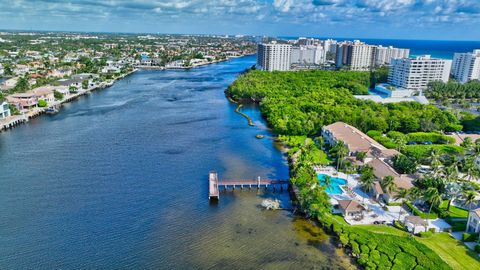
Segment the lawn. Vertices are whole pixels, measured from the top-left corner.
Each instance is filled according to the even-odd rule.
[[[382,234],[388,234],[400,236],[408,236],[409,234],[410,233],[401,230],[394,227],[383,225],[355,225],[351,227],[358,228],[359,228],[372,232]]]
[[[464,209],[459,208],[455,206],[451,205],[449,211],[449,217],[452,218],[468,218],[468,211]],[[446,200],[444,201],[443,201],[439,208],[446,211],[448,205],[448,201]]]
[[[463,269],[467,270],[476,269],[480,269],[480,259],[474,252],[470,250],[462,243],[458,241],[451,236],[447,233],[435,233],[432,237],[426,238],[415,237],[415,239],[424,244],[430,248],[435,252],[447,263],[454,269]]]

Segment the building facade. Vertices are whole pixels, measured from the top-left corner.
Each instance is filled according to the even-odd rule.
[[[480,233],[480,208],[479,208],[469,211],[468,219],[467,223],[466,232],[473,233]]]
[[[0,119],[3,119],[10,116],[11,115],[9,107],[9,104],[5,101],[0,101]]]
[[[432,58],[428,55],[412,58],[392,59],[389,72],[388,83],[394,86],[410,90],[421,91],[426,89],[429,82],[436,81],[440,81],[447,82],[449,78],[452,62],[451,60]]]
[[[274,42],[266,44],[264,43],[258,45],[257,52],[257,64],[258,68],[268,71],[286,71],[290,70],[291,62],[291,57],[292,45],[288,44],[278,44]]]
[[[308,65],[320,65],[326,61],[326,53],[322,46],[298,46],[292,47],[291,54],[291,64]]]
[[[471,80],[480,80],[480,49],[467,53],[455,53],[454,56],[452,66],[452,75],[461,83],[465,83]]]
[[[336,64],[337,68],[345,67],[350,70],[354,70],[361,71],[368,70],[374,66],[374,47],[357,40],[353,42],[345,42],[337,45],[336,54]]]
[[[380,46],[376,46],[375,49],[375,63],[377,66],[382,65],[388,65],[391,63],[391,59],[405,58],[409,58],[410,49],[395,48],[391,46],[387,47]]]

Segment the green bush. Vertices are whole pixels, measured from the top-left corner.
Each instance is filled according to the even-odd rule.
[[[462,241],[465,242],[474,242],[478,240],[479,238],[479,234],[477,233],[468,233],[466,232],[462,234]]]
[[[38,106],[41,107],[47,107],[47,105],[48,105],[46,101],[42,99],[43,100],[39,100],[38,102]]]
[[[427,231],[425,232],[421,232],[419,233],[420,237],[424,238],[428,238],[432,236],[433,234],[433,232],[431,231]]]
[[[407,141],[418,142],[416,143],[421,143],[429,141],[435,144],[451,144],[455,143],[455,139],[451,137],[439,133],[433,132],[414,132],[416,133],[411,133],[407,134]]]
[[[421,211],[408,201],[405,201],[404,203],[415,216],[419,216],[424,219],[434,219],[438,218],[438,215],[435,213],[425,213]]]
[[[436,149],[439,153],[441,155],[447,154],[452,155],[460,155],[464,153],[464,148],[460,146],[452,145],[407,145],[402,149],[402,153],[409,157],[411,157],[419,161],[425,160],[431,156],[432,149]]]
[[[368,136],[373,138],[374,137],[379,137],[383,135],[384,134],[380,131],[376,130],[371,130],[366,133]]]
[[[474,250],[475,252],[480,253],[480,244],[476,244],[478,245],[475,245]]]

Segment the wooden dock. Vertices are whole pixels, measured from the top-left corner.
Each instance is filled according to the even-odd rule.
[[[288,186],[290,182],[289,180],[278,180],[262,179],[259,177],[256,179],[232,180],[219,180],[217,172],[213,171],[210,171],[209,176],[209,199],[219,199],[219,191],[222,187],[226,189],[230,187],[234,190],[237,186],[242,189],[245,188],[255,188],[259,189],[262,187],[268,188],[271,185],[274,189],[278,187],[281,191],[284,185]]]

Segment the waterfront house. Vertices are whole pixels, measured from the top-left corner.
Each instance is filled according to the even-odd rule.
[[[47,104],[50,104],[54,102],[55,101],[54,92],[54,87],[52,86],[44,86],[36,88],[30,91],[36,95],[37,100],[43,100],[47,102]]]
[[[338,200],[338,206],[342,213],[345,218],[354,218],[363,217],[366,210],[364,206],[361,205],[361,204],[354,200]]]
[[[0,101],[0,119],[5,119],[5,118],[10,116],[11,115],[9,107],[9,104],[5,101]]]
[[[410,233],[416,234],[422,232],[426,232],[428,228],[428,222],[420,217],[419,216],[414,216],[412,215],[405,217],[404,223]]]
[[[480,208],[476,208],[478,209],[470,210],[469,212],[467,224],[466,229],[467,232],[472,233],[480,233]]]
[[[23,93],[18,93],[7,96],[7,101],[15,106],[17,109],[22,110],[27,110],[31,108],[36,107],[38,103],[38,100],[33,92],[29,91],[31,92]]]
[[[402,188],[408,190],[413,187],[413,183],[414,177],[412,176],[397,173],[386,161],[378,158],[376,158],[367,163],[367,165],[372,166],[374,175],[377,180],[372,191],[373,195],[377,200],[381,198],[387,203],[396,201],[394,197],[395,197],[398,189]],[[380,182],[387,176],[393,177],[396,188],[393,192],[389,192],[385,190],[381,187]]]
[[[322,127],[322,135],[326,143],[331,145],[335,145],[339,141],[343,141],[349,151],[349,156],[354,156],[360,152],[366,152],[368,157],[373,157],[390,158],[400,153],[393,149],[389,149],[385,147],[361,131],[354,127],[343,122],[337,122],[327,126]]]

